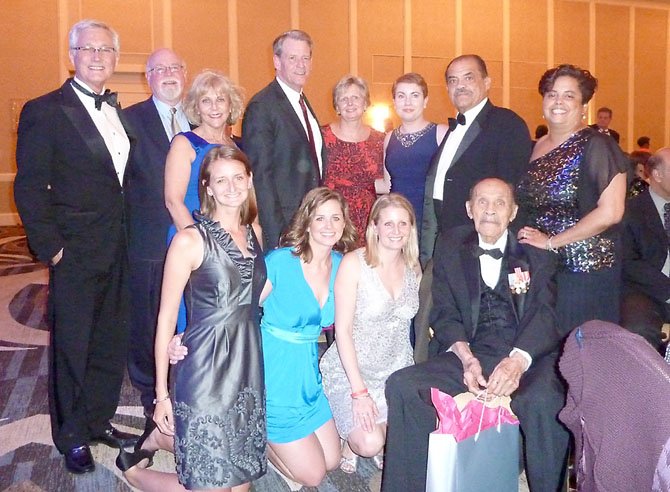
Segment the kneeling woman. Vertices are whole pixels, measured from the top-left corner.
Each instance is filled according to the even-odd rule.
[[[393,193],[378,198],[372,207],[366,231],[365,246],[346,255],[338,272],[335,285],[335,309],[336,341],[327,351],[321,360],[324,388],[332,409],[339,434],[345,442],[342,452],[341,470],[348,474],[356,471],[358,456],[373,457],[377,468],[383,468],[382,451],[385,443],[387,410],[384,392],[386,380],[390,374],[413,363],[413,353],[409,336],[410,324],[418,309],[419,303],[418,293],[421,271],[418,260],[418,244],[415,217],[411,204],[401,195]]]
[[[194,213],[196,223],[179,232],[171,242],[166,261],[155,345],[156,371],[156,403],[154,419],[159,431],[146,432],[133,455],[122,453],[117,461],[129,482],[139,489],[161,491],[187,489],[248,490],[250,482],[262,476],[266,469],[266,439],[263,370],[260,331],[257,323],[259,297],[266,278],[265,265],[253,222],[256,216],[256,201],[251,179],[251,169],[245,155],[235,147],[217,146],[208,152],[203,162],[199,182],[201,214]],[[190,355],[171,372],[172,392],[168,394],[168,344],[174,332],[181,293],[185,294],[189,318],[182,342]],[[159,448],[172,449],[172,439],[173,435],[178,476],[141,469],[135,464]]]
[[[303,200],[291,223],[289,230],[280,241],[282,247],[269,253],[266,258],[268,278],[262,297],[264,314],[261,322],[267,401],[269,460],[287,477],[303,485],[316,486],[321,482],[327,471],[337,467],[340,459],[339,440],[328,402],[323,392],[318,365],[318,338],[323,328],[332,325],[334,320],[334,279],[343,253],[353,247],[355,240],[355,229],[349,218],[348,207],[340,192],[323,187],[310,191]]]

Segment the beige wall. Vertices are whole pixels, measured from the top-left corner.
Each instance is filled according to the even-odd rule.
[[[273,77],[270,43],[278,33],[294,27],[309,31],[315,42],[313,74],[306,90],[323,124],[333,119],[330,91],[337,80],[346,73],[361,75],[370,83],[373,102],[391,105],[390,88],[394,78],[409,70],[421,72],[429,83],[430,99],[427,115],[440,122],[453,113],[444,89],[443,72],[448,61],[459,53],[476,52],[486,59],[493,81],[491,96],[494,103],[515,109],[526,121],[532,131],[542,121],[537,82],[544,69],[566,61],[593,70],[601,86],[589,110],[592,119],[596,108],[605,104],[615,110],[612,126],[622,134],[622,147],[629,152],[640,134],[651,136],[653,149],[670,144],[670,53],[668,49],[670,1],[631,0],[112,0],[14,0],[4,3],[0,27],[0,64],[5,70],[0,82],[0,224],[17,221],[11,193],[18,112],[24,101],[56,88],[70,72],[66,36],[70,25],[81,18],[94,17],[108,22],[121,33],[122,58],[110,86],[120,92],[124,107],[145,98],[148,93],[142,68],[148,54],[157,47],[170,46],[185,57],[191,76],[204,68],[220,68],[244,88],[248,99]]]

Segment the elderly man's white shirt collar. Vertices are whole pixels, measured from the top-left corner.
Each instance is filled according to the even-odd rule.
[[[505,230],[499,239],[493,244],[485,243],[482,238],[480,234],[478,233],[479,246],[486,250],[498,248],[504,253],[505,249],[508,239],[508,231],[506,228]]]

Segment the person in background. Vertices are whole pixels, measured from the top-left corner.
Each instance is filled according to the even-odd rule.
[[[612,119],[613,113],[612,109],[605,107],[600,107],[597,112],[597,118],[596,123],[589,126],[599,132],[612,137],[616,141],[617,145],[620,141],[620,137],[619,133],[609,127]]]
[[[222,73],[210,70],[205,70],[196,76],[184,100],[184,109],[191,124],[197,127],[193,130],[180,133],[173,138],[165,165],[165,202],[173,223],[168,232],[168,244],[176,233],[194,222],[192,212],[201,208],[198,193],[198,178],[203,158],[214,145],[235,145],[230,136],[228,127],[236,123],[243,110],[243,100],[239,89]],[[184,331],[186,324],[186,311],[182,302],[177,321],[177,332]]]
[[[312,70],[312,39],[305,31],[291,30],[280,35],[272,43],[275,79],[250,99],[242,124],[242,147],[248,155],[253,167],[255,185],[258,192],[260,224],[263,228],[265,250],[270,250],[277,247],[281,235],[307,192],[320,185],[325,174],[325,149],[317,118],[303,91]]]
[[[623,223],[623,288],[621,310],[621,326],[644,337],[657,351],[661,351],[661,326],[670,320],[670,260],[668,252],[668,231],[670,231],[670,148],[662,148],[649,158],[646,164],[649,176],[649,187],[627,202]]]
[[[129,251],[131,308],[130,313],[130,336],[132,341],[128,356],[128,372],[133,386],[139,390],[145,415],[151,421],[155,384],[154,339],[159,306],[163,268],[167,247],[165,239],[172,220],[165,204],[164,188],[166,159],[172,138],[178,133],[189,128],[189,123],[181,103],[186,81],[186,66],[182,58],[170,49],[162,48],[153,52],[147,60],[145,73],[152,95],[147,99],[124,110],[124,114],[137,133],[137,145],[130,159],[126,180],[127,220]]]
[[[335,319],[338,340],[324,354],[320,363],[325,392],[332,409],[337,429],[344,443],[340,468],[346,473],[355,473],[358,456],[372,457],[377,468],[383,469],[383,451],[386,435],[387,408],[384,393],[386,380],[391,373],[413,363],[413,352],[410,342],[410,324],[419,307],[418,293],[421,271],[418,259],[418,248],[415,218],[410,202],[401,195],[393,193],[378,198],[372,208],[366,234],[366,246],[345,255],[337,274],[335,286]]]
[[[627,197],[631,198],[640,194],[648,188],[650,181],[650,177],[647,171],[647,163],[652,154],[647,151],[638,150],[630,153],[629,156],[630,167],[628,173],[629,180],[630,184],[628,186]]]
[[[324,184],[332,189],[340,191],[349,205],[350,216],[358,235],[357,245],[363,245],[370,210],[376,198],[375,180],[383,180],[383,146],[384,134],[363,123],[363,116],[370,103],[370,97],[367,83],[359,77],[348,75],[339,80],[333,90],[333,106],[340,118],[322,128],[324,143],[326,149],[327,161]]]
[[[650,138],[647,136],[642,136],[638,138],[637,143],[638,147],[638,151],[644,152],[651,153],[650,146]]]
[[[594,318],[619,323],[619,303],[612,301],[620,298],[621,274],[621,261],[619,248],[620,232],[618,225],[622,218],[625,206],[627,159],[613,139],[585,125],[587,106],[597,87],[597,81],[590,72],[570,64],[562,64],[545,72],[539,82],[539,91],[542,96],[543,114],[549,128],[549,134],[539,140],[533,151],[528,171],[518,184],[517,195],[520,211],[517,223],[522,226],[518,233],[519,242],[557,253],[560,264],[557,277],[557,311],[561,333],[565,336],[572,329]]]
[[[153,426],[145,431],[132,454],[122,449],[116,462],[130,484],[143,491],[199,490],[206,489],[241,492],[249,489],[249,483],[266,472],[266,447],[264,385],[260,330],[258,324],[258,301],[266,276],[265,266],[258,237],[260,232],[256,219],[256,203],[249,162],[244,154],[235,146],[215,146],[204,156],[199,177],[200,211],[193,214],[196,222],[177,233],[170,245],[166,261],[156,339],[156,394]],[[179,306],[183,293],[189,305],[189,323],[180,340],[189,356],[172,368],[171,391],[168,391],[168,344],[173,336]],[[175,450],[177,474],[148,470],[153,455],[157,449]]]
[[[448,130],[448,125],[429,122],[423,115],[428,103],[428,85],[419,73],[407,73],[396,79],[392,87],[392,93],[395,111],[401,121],[400,126],[387,134],[384,141],[385,159],[385,169],[390,180],[390,191],[404,195],[411,203],[415,213],[419,231],[423,220],[423,205],[427,173],[433,156]]]
[[[89,443],[99,442],[115,448],[133,443],[137,437],[120,431],[109,424],[117,409],[127,358],[128,330],[128,266],[126,233],[124,229],[125,171],[135,143],[135,137],[116,103],[116,94],[105,88],[120,59],[119,35],[107,24],[94,20],[83,20],[72,26],[69,35],[69,57],[76,72],[59,89],[26,103],[20,115],[16,153],[17,173],[14,185],[14,198],[31,249],[40,261],[49,265],[50,362],[49,371],[51,430],[54,443],[64,457],[67,470],[76,474],[92,472],[95,466]]]

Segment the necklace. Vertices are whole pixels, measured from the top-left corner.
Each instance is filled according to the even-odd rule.
[[[432,129],[436,124],[431,122],[422,129],[416,132],[408,133],[403,133],[400,131],[400,127],[395,129],[393,132],[396,139],[400,142],[403,147],[408,148],[414,145],[418,140]]]

